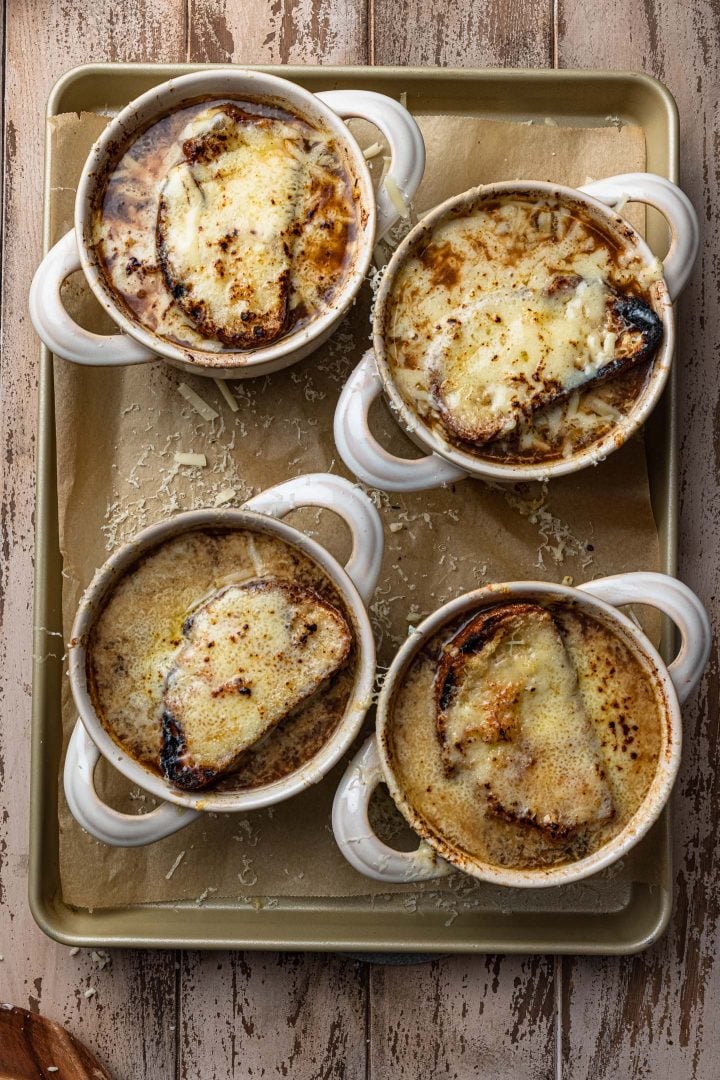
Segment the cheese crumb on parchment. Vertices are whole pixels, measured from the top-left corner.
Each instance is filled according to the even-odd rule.
[[[213,380],[219,391],[233,413],[239,411],[239,404],[237,400],[233,395],[226,381],[215,377]]]
[[[207,463],[206,456],[201,453],[185,452],[175,452],[174,456],[174,460],[177,465],[193,466],[200,467],[206,467]]]
[[[219,417],[219,413],[201,398],[199,394],[185,383],[178,384],[178,391],[183,398],[194,408],[205,421],[211,421]]]

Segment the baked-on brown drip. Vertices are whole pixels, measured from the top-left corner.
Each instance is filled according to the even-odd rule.
[[[644,800],[656,771],[666,722],[662,690],[656,675],[626,638],[609,625],[570,602],[540,603],[522,601],[472,613],[442,628],[417,654],[393,692],[385,734],[388,756],[400,786],[417,816],[417,830],[447,850],[490,865],[535,870],[571,863],[600,849],[625,828]],[[507,806],[476,781],[471,741],[458,748],[438,734],[438,706],[447,707],[454,693],[452,673],[462,681],[466,661],[475,654],[452,648],[458,643],[466,649],[487,649],[502,626],[502,612],[514,607],[519,618],[523,611],[541,609],[556,628],[581,702],[572,706],[585,714],[594,732],[588,763],[597,755],[600,769],[598,795],[605,784],[611,799],[612,813],[595,798],[569,829],[566,816],[558,828],[521,817],[514,806]],[[496,747],[503,754],[511,744],[502,738],[503,723],[495,729]],[[559,768],[568,754],[563,743],[558,753]],[[577,805],[569,798],[565,809],[575,813]],[[454,757],[448,770],[448,751]],[[512,636],[519,642],[524,638],[519,633]]]

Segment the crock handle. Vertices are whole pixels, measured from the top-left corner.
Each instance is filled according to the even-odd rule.
[[[434,453],[418,459],[400,458],[388,452],[380,445],[371,432],[368,419],[371,406],[383,390],[373,351],[369,350],[347,380],[339,399],[334,418],[334,438],[339,453],[346,466],[365,484],[385,491],[402,492],[418,491],[436,488],[443,484],[466,478],[467,474],[461,469]]]
[[[670,248],[663,264],[663,273],[671,300],[675,301],[686,285],[695,261],[699,245],[699,226],[696,212],[688,197],[679,187],[663,177],[649,173],[631,173],[614,176],[585,185],[580,190],[612,207],[625,201],[645,203],[654,207],[662,213],[669,225],[671,236]]]
[[[419,127],[409,112],[395,100],[379,93],[359,90],[337,90],[316,94],[324,103],[342,118],[363,118],[378,128],[386,138],[390,149],[391,161],[387,176],[394,182],[408,209],[422,178],[425,164],[425,146]],[[376,239],[380,239],[401,215],[384,184],[376,194],[377,212]]]
[[[72,319],[64,307],[61,296],[61,286],[70,274],[82,268],[75,232],[73,228],[48,252],[34,275],[29,297],[30,317],[37,333],[47,347],[57,356],[82,365],[97,366],[111,366],[136,364],[158,359],[156,354],[126,334],[101,335],[85,330]]]
[[[364,603],[369,601],[376,587],[384,550],[384,539],[381,519],[371,500],[356,486],[342,477],[331,474],[318,473],[300,476],[267,489],[244,504],[243,508],[279,518],[298,508],[311,506],[325,508],[335,512],[345,521],[352,535],[352,552],[344,569],[355,585]]]
[[[699,682],[708,661],[712,639],[712,632],[709,618],[699,598],[685,585],[676,579],[664,574],[651,572],[634,572],[599,579],[580,585],[579,589],[614,606],[633,604],[648,605],[661,611],[673,621],[680,633],[680,647],[677,657],[667,667],[681,704],[685,701]]]
[[[384,843],[374,832],[368,817],[368,808],[373,792],[384,779],[375,737],[371,736],[347,768],[335,795],[332,813],[332,825],[335,838],[344,856],[361,874],[385,883],[406,883],[442,877],[452,872],[452,866],[437,855],[429,845],[422,841],[416,850],[408,852],[397,851]]]
[[[97,794],[94,783],[94,770],[100,758],[100,753],[79,719],[70,738],[64,769],[64,789],[69,808],[77,822],[91,835],[108,845],[132,847],[148,844],[169,836],[185,827],[199,815],[197,811],[165,802],[147,814],[132,815],[120,812],[106,805]]]

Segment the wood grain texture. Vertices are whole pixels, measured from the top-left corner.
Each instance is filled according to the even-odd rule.
[[[180,1080],[244,1080],[251,1077],[290,1077],[294,1080],[359,1080],[366,1075],[365,1015],[366,1003],[366,974],[363,965],[344,958],[302,954],[213,954],[188,953],[182,958],[182,999],[179,1017],[180,1051]]]
[[[370,1075],[373,1080],[417,1080],[418,1076],[453,1078],[459,1080],[481,1077],[496,1080],[550,1080],[554,1075],[554,961],[550,958],[514,959],[494,957],[453,957],[417,967],[372,967],[370,978]]]
[[[35,927],[27,905],[27,867],[33,515],[38,342],[27,316],[27,296],[33,270],[41,256],[44,107],[53,82],[71,66],[90,60],[183,59],[185,44],[185,12],[182,0],[135,0],[121,5],[114,0],[50,3],[45,0],[8,0],[5,57],[5,184],[0,421],[3,451],[2,484],[2,596],[0,660],[0,752],[4,767],[0,808],[2,894],[0,898],[0,998],[62,1022],[90,1046],[115,1077],[143,1080],[168,1080],[175,1075],[175,1038],[171,1026],[175,1010],[175,976],[173,956],[117,953],[107,966],[84,951],[72,958],[67,949],[51,942]]]
[[[59,1024],[20,1008],[0,1008],[0,1075],[15,1080],[35,1080],[39,1077],[48,1077],[54,1073],[57,1080],[110,1080],[109,1076],[89,1049]]]
[[[684,709],[685,739],[684,762],[675,797],[675,910],[669,936],[638,959],[567,961],[562,1011],[564,1076],[574,1077],[703,1080],[717,1077],[720,1054],[720,969],[717,964],[720,875],[714,855],[720,823],[720,770],[718,658],[714,650],[709,671],[694,701]],[[720,153],[717,140],[720,74],[714,59],[720,34],[720,5],[714,2],[683,3],[669,0],[606,0],[602,7],[603,33],[597,32],[597,4],[590,0],[558,0],[558,59],[562,66],[639,68],[664,80],[678,101],[681,127],[681,182],[700,213],[702,246],[697,269],[679,308],[679,425],[681,445],[681,497],[680,576],[703,598],[717,626],[720,609],[717,590],[719,577],[720,463],[717,422],[720,412],[720,372],[717,353],[720,325],[717,304],[717,275],[720,246],[717,200]]]
[[[552,63],[552,31],[551,4],[545,0],[406,0],[374,0],[372,7],[374,32],[371,48],[372,63],[383,64],[476,67],[546,67]]]
[[[365,4],[349,0],[189,0],[189,59],[198,62],[262,64],[316,63],[329,64],[359,64],[367,62],[367,25]]]
[[[720,5],[709,0],[604,0],[557,0],[557,40],[552,42],[552,5],[544,0],[370,0],[188,0],[106,0],[8,0],[5,57],[5,192],[0,419],[3,446],[1,543],[0,756],[0,941],[0,998],[55,1018],[88,1043],[118,1080],[205,1080],[268,1077],[416,1080],[420,1076],[525,1080],[708,1079],[718,1076],[720,973],[715,965],[720,899],[714,853],[718,826],[718,657],[694,705],[686,710],[687,752],[676,803],[677,908],[666,942],[634,960],[454,958],[410,968],[372,968],[334,957],[210,954],[114,953],[110,965],[84,951],[74,957],[36,930],[26,904],[28,750],[37,343],[25,312],[30,276],[40,254],[43,111],[53,80],[75,63],[101,59],[158,61],[379,63],[546,66],[555,54],[563,66],[644,68],[666,81],[681,104],[683,181],[702,213],[704,255],[681,311],[682,575],[717,613],[720,452],[713,433],[720,400],[716,342],[720,340],[715,285],[720,239],[716,206],[720,164],[717,146],[718,73],[714,58],[720,27]]]

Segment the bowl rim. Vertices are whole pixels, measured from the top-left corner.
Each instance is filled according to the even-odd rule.
[[[74,226],[82,270],[96,299],[121,330],[161,357],[209,375],[231,369],[240,377],[287,360],[331,332],[335,324],[348,310],[365,280],[373,252],[377,213],[373,186],[366,160],[353,134],[343,120],[314,93],[280,76],[240,67],[223,67],[191,72],[171,79],[146,91],[128,103],[109,123],[92,146],[82,170],[75,199]],[[320,316],[269,345],[250,351],[230,351],[212,352],[179,345],[153,333],[123,309],[122,301],[115,297],[101,270],[92,242],[93,197],[104,174],[104,166],[117,147],[127,147],[140,126],[177,110],[205,95],[220,99],[241,92],[252,97],[283,103],[306,119],[330,130],[345,151],[348,166],[359,190],[358,212],[359,220],[354,261],[338,292]]]
[[[682,716],[677,694],[666,665],[646,635],[619,609],[581,589],[548,582],[526,580],[487,585],[450,600],[422,621],[395,656],[385,678],[378,700],[375,737],[385,781],[394,802],[412,829],[443,858],[476,879],[499,885],[524,888],[541,888],[569,884],[582,880],[615,863],[640,841],[659,817],[669,798],[680,766],[682,745]],[[486,862],[456,848],[426,822],[407,797],[393,767],[389,729],[395,697],[410,666],[422,648],[446,625],[462,615],[469,615],[482,608],[514,601],[521,598],[572,603],[590,610],[620,635],[640,659],[647,674],[654,683],[664,721],[661,725],[661,743],[655,775],[639,807],[620,832],[590,855],[576,861],[549,868],[525,869],[509,868]]]
[[[103,757],[130,781],[162,800],[193,809],[217,812],[232,812],[256,809],[282,801],[317,783],[344,755],[357,737],[371,702],[376,668],[375,645],[368,611],[356,587],[342,566],[325,547],[292,525],[266,514],[242,508],[217,509],[207,508],[177,514],[147,527],[117,549],[96,572],[78,603],[68,647],[68,669],[71,691],[81,722]],[[87,685],[86,660],[89,635],[113,588],[126,572],[148,553],[180,535],[208,528],[213,529],[247,529],[274,534],[318,563],[340,594],[352,619],[357,652],[355,680],[344,714],[334,731],[318,752],[296,769],[279,780],[241,792],[215,792],[211,789],[186,793],[138,761],[109,734],[96,713]]]

